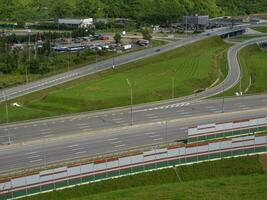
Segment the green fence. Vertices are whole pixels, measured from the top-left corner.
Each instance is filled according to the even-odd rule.
[[[267,131],[267,127],[259,127],[261,128],[256,128],[240,130],[236,131],[222,132],[224,133],[213,134],[205,136],[201,136],[197,137],[188,138],[187,142],[190,144],[191,143],[201,142],[205,141],[209,141],[219,139],[228,138],[237,136],[246,135],[255,134],[260,132],[264,132]]]
[[[241,156],[249,154],[254,154],[267,152],[267,146],[263,147],[254,147],[249,149],[241,150],[230,151],[221,153],[212,153],[208,155],[202,155],[176,159],[150,164],[134,167],[130,167],[126,169],[112,171],[110,172],[106,172],[98,174],[86,176],[81,178],[76,178],[63,181],[40,186],[41,187],[36,187],[30,188],[26,190],[22,190],[5,194],[0,196],[0,200],[12,199],[24,196],[29,195],[37,194],[42,192],[46,192],[76,185],[89,183],[93,182],[126,175],[130,175],[135,173],[139,173],[162,168],[182,165],[185,164],[200,162],[207,161],[214,159],[229,158],[235,156]]]

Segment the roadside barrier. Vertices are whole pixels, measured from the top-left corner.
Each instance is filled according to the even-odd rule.
[[[205,142],[176,146],[172,146],[167,148],[155,149],[141,153],[137,153],[133,155],[102,160],[97,160],[88,164],[62,167],[44,171],[26,176],[9,178],[0,182],[0,200],[13,199],[36,194],[65,188],[88,183],[139,173],[182,165],[195,163],[212,160],[240,156],[257,154],[267,152],[267,135],[252,135],[246,136],[223,139],[216,141]]]

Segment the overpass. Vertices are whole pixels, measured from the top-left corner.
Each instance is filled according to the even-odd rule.
[[[249,26],[241,26],[237,27],[234,27],[230,29],[223,31],[217,34],[220,36],[220,37],[224,39],[227,38],[240,35],[244,34],[246,32],[246,28]]]

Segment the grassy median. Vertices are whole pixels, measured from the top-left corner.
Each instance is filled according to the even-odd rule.
[[[262,49],[257,45],[255,44],[256,45],[251,45],[244,48],[239,52],[239,58],[241,63],[242,71],[242,76],[241,85],[240,82],[237,86],[225,93],[228,96],[232,96],[235,92],[239,92],[241,87],[242,92],[247,94],[251,94],[267,92],[267,78],[266,80],[267,74],[267,51]]]
[[[219,37],[213,37],[160,55],[128,64],[114,70],[109,70],[70,82],[66,84],[55,87],[16,99],[9,103],[17,102],[23,106],[20,108],[9,106],[10,121],[16,121],[74,113],[103,109],[121,106],[129,105],[130,101],[130,91],[127,83],[127,79],[133,84],[134,104],[157,101],[172,98],[172,86],[174,82],[175,97],[183,96],[193,94],[195,90],[206,88],[213,84],[217,80],[225,62],[225,56],[223,56],[229,47],[229,44],[224,43]],[[4,107],[3,104],[0,108],[0,123],[5,122]]]
[[[99,199],[103,200],[108,199],[116,200],[147,199],[183,199],[181,200],[191,199],[250,199],[254,196],[254,199],[264,199],[267,194],[267,181],[266,166],[267,158],[265,154],[259,156],[255,156],[226,159],[219,161],[206,162],[192,165],[162,170],[130,176],[94,183],[73,188],[44,194],[26,198],[30,200],[57,199],[94,200]]]

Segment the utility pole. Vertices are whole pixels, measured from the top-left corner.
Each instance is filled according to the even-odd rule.
[[[226,112],[225,111],[225,95],[224,97],[225,93],[224,95],[225,89],[225,83],[223,80],[223,87],[222,100],[222,113]]]
[[[133,124],[133,88],[136,84],[136,81],[133,86],[132,84],[129,80],[128,77],[126,80],[129,87],[130,92],[131,106],[131,127]]]
[[[70,51],[68,51],[68,71],[70,71]]]
[[[29,65],[30,67],[31,57],[31,47],[30,49],[31,35],[30,37],[31,30],[28,30],[28,55]],[[26,82],[27,84],[29,80],[28,79],[28,68],[26,64]]]
[[[6,128],[8,136],[8,145],[12,144],[11,143],[11,137],[10,136],[8,124],[9,124],[9,115],[8,108],[8,104],[7,100],[8,102],[8,97],[6,95],[4,91],[2,91],[2,96],[3,96],[5,101],[5,105],[6,119]]]
[[[188,36],[188,26],[187,28],[188,20],[188,16],[186,16],[186,39]]]
[[[173,76],[172,81],[172,99],[176,98],[175,97],[175,78]]]
[[[113,54],[113,61],[112,68],[115,69],[115,54],[114,56],[116,49]]]

